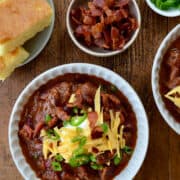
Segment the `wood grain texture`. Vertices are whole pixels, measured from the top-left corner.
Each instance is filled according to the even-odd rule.
[[[154,56],[161,42],[165,36],[176,24],[180,23],[180,18],[166,18],[158,15],[151,11],[143,0],[138,0],[142,16],[142,25],[140,34],[134,44],[125,52],[118,56],[107,58],[97,58],[87,55],[82,52],[73,44],[68,35],[65,23],[66,11],[70,0],[54,0],[56,9],[56,21],[54,30],[50,41],[42,53],[32,62],[16,70],[11,77],[7,79],[4,83],[0,83],[0,163],[0,180],[20,180],[22,179],[13,162],[9,151],[8,140],[8,127],[9,117],[14,103],[22,89],[35,77],[41,73],[55,66],[67,63],[76,62],[85,62],[102,65],[116,72],[126,79],[135,89],[139,95],[146,109],[148,115],[150,128],[150,138],[149,147],[146,158],[142,167],[134,180],[176,180],[180,179],[180,137],[172,131],[161,117],[155,105],[152,94],[151,85],[151,70]]]

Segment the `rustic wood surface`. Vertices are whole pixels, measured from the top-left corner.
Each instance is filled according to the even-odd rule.
[[[14,104],[19,94],[26,85],[34,78],[41,73],[55,66],[73,62],[85,62],[102,65],[118,73],[128,81],[132,85],[139,95],[146,109],[149,118],[150,132],[150,139],[148,152],[142,167],[137,175],[135,179],[138,180],[176,180],[180,179],[180,137],[171,130],[162,118],[155,105],[152,94],[151,85],[151,70],[154,56],[161,42],[165,36],[176,24],[180,23],[180,18],[168,18],[162,17],[154,13],[146,4],[144,0],[138,0],[138,2],[142,16],[142,25],[140,33],[135,43],[125,52],[118,56],[107,58],[96,58],[83,53],[73,44],[68,35],[65,22],[66,11],[69,4],[70,0],[54,0],[56,9],[56,21],[52,38],[42,53],[32,62],[16,70],[11,77],[4,82],[0,84],[0,180],[21,180],[22,178],[15,166],[12,160],[8,144],[8,126],[10,114]]]

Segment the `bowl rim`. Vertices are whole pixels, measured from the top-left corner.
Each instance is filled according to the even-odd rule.
[[[46,37],[44,37],[42,46],[39,47],[34,54],[31,55],[30,53],[30,55],[23,63],[18,66],[19,67],[21,67],[29,63],[35,59],[43,50],[49,41],[53,32],[55,23],[55,10],[54,1],[52,0],[46,0],[50,5],[52,9],[53,12],[52,19],[50,26],[44,29],[42,32],[44,32],[44,30],[48,29],[48,32]],[[38,36],[38,34],[35,35]],[[39,33],[41,33],[40,31]],[[33,38],[35,38],[34,36]]]
[[[68,33],[71,39],[76,46],[82,51],[90,55],[97,57],[108,57],[116,55],[121,53],[128,49],[133,43],[136,39],[140,31],[141,27],[141,15],[139,7],[136,1],[137,0],[131,0],[135,8],[135,10],[137,14],[137,18],[139,25],[139,26],[132,36],[130,40],[127,42],[123,48],[124,49],[112,51],[106,52],[97,52],[93,50],[92,50],[79,42],[76,38],[73,33],[73,29],[71,27],[70,14],[70,10],[71,12],[72,7],[77,0],[72,0],[68,7],[68,9],[66,15],[66,25]]]
[[[176,10],[175,8],[175,10],[167,11],[162,10],[156,7],[155,4],[152,3],[151,0],[146,0],[146,2],[151,9],[156,13],[162,16],[167,17],[176,17],[180,16],[180,10]]]
[[[165,53],[174,40],[177,39],[176,35],[180,37],[180,24],[179,24],[173,28],[164,39],[161,44],[157,51],[155,56],[154,59],[153,68],[152,66],[151,82],[153,94],[154,99],[157,107],[163,118],[166,122],[176,133],[180,135],[180,123],[176,122],[172,115],[170,113],[166,108],[159,91],[159,72],[162,61],[163,58]]]
[[[63,74],[70,73],[77,73],[94,75],[98,77],[102,78],[108,81],[113,84],[116,84],[122,93],[128,98],[129,102],[132,106],[132,107],[137,119],[137,140],[135,149],[133,154],[127,166],[120,173],[115,179],[120,179],[118,178],[127,179],[132,179],[136,175],[140,168],[146,156],[149,140],[149,128],[148,119],[143,105],[140,99],[135,91],[126,80],[124,80],[121,76],[110,70],[106,68],[96,65],[84,63],[73,63],[71,64],[61,65],[51,69],[41,74],[29,83],[21,93],[16,101],[11,114],[10,119],[8,133],[9,145],[11,154],[16,166],[21,174],[25,179],[38,179],[34,172],[26,161],[19,144],[19,139],[17,134],[19,128],[18,124],[20,117],[22,111],[24,106],[29,98],[33,93],[35,91],[41,86],[46,83],[50,80],[55,78]],[[126,92],[122,92],[122,87]]]

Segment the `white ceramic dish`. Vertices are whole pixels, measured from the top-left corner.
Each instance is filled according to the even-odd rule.
[[[180,10],[176,9],[168,10],[164,11],[166,10],[162,10],[156,7],[154,3],[151,2],[151,0],[146,0],[147,3],[150,8],[155,12],[160,15],[167,17],[175,17],[180,16]]]
[[[87,6],[87,1],[81,0],[72,0],[68,8],[66,18],[66,24],[69,35],[72,40],[77,47],[86,53],[92,55],[92,56],[103,57],[107,57],[116,55],[123,52],[131,46],[137,37],[140,30],[141,24],[141,17],[139,8],[136,2],[136,0],[131,0],[130,3],[130,11],[133,16],[136,17],[137,20],[139,25],[138,29],[135,31],[131,38],[125,45],[121,50],[112,51],[110,50],[104,50],[101,48],[95,47],[91,47],[89,48],[78,41],[74,35],[74,33],[73,29],[71,25],[70,14],[72,9],[76,7],[83,6],[81,5]]]
[[[33,38],[26,42],[23,46],[30,54],[30,56],[18,67],[20,67],[28,63],[37,57],[45,47],[49,40],[53,31],[55,19],[55,11],[54,4],[53,0],[47,0],[51,7],[53,11],[52,21],[49,27],[46,28],[46,29],[39,33]]]
[[[68,73],[80,73],[94,75],[102,78],[116,85],[120,90],[128,99],[133,108],[136,115],[138,131],[137,142],[133,155],[127,166],[116,178],[116,180],[121,179],[131,180],[136,174],[141,166],[145,157],[148,145],[149,135],[149,130],[147,117],[143,106],[139,98],[135,92],[129,84],[117,74],[105,68],[98,66],[89,64],[79,63],[75,64],[69,64],[56,67],[42,74],[32,81],[23,91],[20,95],[15,104],[10,118],[9,129],[9,144],[11,153],[14,161],[18,169],[24,178],[29,180],[33,180],[37,179],[34,172],[27,163],[22,153],[21,148],[19,144],[18,131],[18,125],[20,118],[21,113],[25,104],[27,103],[28,99],[33,93],[36,90],[42,85],[46,83],[50,80],[55,78],[60,75]]]
[[[162,60],[163,60],[163,57],[169,47],[172,43],[174,41],[178,38],[176,37],[180,37],[180,24],[179,24],[168,34],[161,44],[156,54],[154,61],[152,72],[152,85],[153,95],[157,106],[160,112],[164,119],[173,130],[179,134],[180,134],[180,123],[177,123],[175,120],[166,108],[161,96],[159,89],[159,72]]]

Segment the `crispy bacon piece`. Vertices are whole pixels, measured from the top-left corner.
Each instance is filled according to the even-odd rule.
[[[118,7],[123,8],[123,7],[128,5],[129,4],[129,0],[119,0],[115,2],[115,7]]]
[[[129,0],[90,0],[88,3],[88,8],[81,7],[76,9],[72,10],[71,14],[71,18],[74,24],[75,24],[75,28],[74,32],[77,39],[84,43],[88,46],[95,46],[99,47],[103,49],[113,50],[117,50],[122,49],[127,41],[129,41],[134,31],[138,28],[138,24],[136,19],[132,16],[129,10]]]
[[[89,112],[88,114],[88,118],[90,125],[91,128],[93,129],[96,125],[97,119],[98,121],[98,114],[95,112]]]

